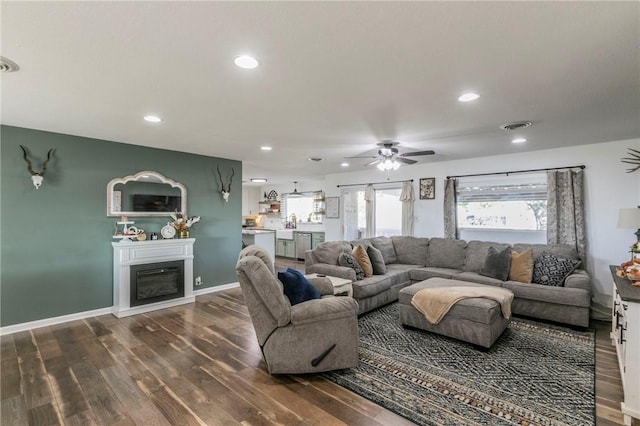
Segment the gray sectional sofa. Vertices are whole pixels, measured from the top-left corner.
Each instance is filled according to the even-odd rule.
[[[378,237],[353,241],[332,241],[323,243],[305,253],[305,273],[318,273],[353,280],[353,297],[358,301],[360,314],[397,300],[399,290],[409,285],[434,277],[447,278],[506,288],[515,293],[511,311],[516,314],[578,326],[587,327],[589,323],[589,314],[591,295],[591,279],[584,270],[577,269],[566,278],[562,286],[552,286],[512,281],[503,281],[480,274],[489,248],[504,249],[510,245],[494,242],[454,240],[439,238],[397,237]],[[373,246],[382,253],[387,273],[371,276],[357,281],[354,268],[339,265],[338,259],[343,251],[351,251],[355,245]],[[534,259],[544,251],[566,259],[579,259],[575,248],[567,245],[515,244],[512,249],[519,252],[532,248]]]

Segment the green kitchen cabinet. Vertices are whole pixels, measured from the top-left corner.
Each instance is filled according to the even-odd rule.
[[[314,249],[320,244],[325,241],[325,233],[323,232],[312,232],[311,248]]]
[[[276,244],[276,256],[291,258],[296,258],[296,249],[295,240],[277,239]]]

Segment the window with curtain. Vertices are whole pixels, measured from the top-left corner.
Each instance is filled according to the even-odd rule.
[[[383,236],[402,235],[402,203],[400,199],[401,187],[397,185],[377,187],[374,190],[373,205],[373,229],[367,234],[365,187],[344,188],[342,192],[342,239],[347,240],[354,240],[366,237],[368,235]]]
[[[281,205],[281,216],[283,220],[290,221],[293,214],[295,214],[297,220],[301,222],[312,223],[322,223],[324,212],[324,208],[318,204],[318,199],[324,199],[324,194],[320,191],[315,191],[292,197],[287,195],[283,196],[283,201]]]
[[[545,231],[547,227],[547,187],[545,174],[535,174],[528,175],[463,178],[459,180],[457,188],[457,220],[459,229],[484,229],[530,231]]]

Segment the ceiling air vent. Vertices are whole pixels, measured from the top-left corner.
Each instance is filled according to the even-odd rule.
[[[532,122],[528,121],[522,121],[520,122],[515,122],[501,125],[499,129],[506,130],[515,130],[524,128],[528,127],[532,125]]]
[[[14,62],[4,57],[0,56],[0,71],[5,72],[14,72],[19,70],[19,66]]]

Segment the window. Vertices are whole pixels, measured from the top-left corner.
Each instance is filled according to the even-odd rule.
[[[295,197],[285,196],[283,205],[281,207],[281,218],[287,221],[292,221],[292,216],[294,214],[297,222],[316,223],[321,223],[323,218],[324,211],[323,202],[319,202],[318,200],[324,200],[324,194],[319,191],[318,192],[308,193]]]
[[[491,177],[483,179],[461,179],[458,184],[457,201],[457,207],[458,227],[462,229],[485,229],[504,230],[541,231],[546,230],[547,220],[547,197],[546,174],[533,174],[532,175]]]
[[[371,235],[380,236],[386,236],[401,235],[402,219],[402,203],[399,199],[401,191],[400,187],[379,187],[375,189],[375,195],[373,209],[373,217],[374,229],[372,229]],[[354,240],[363,238],[367,235],[365,190],[363,186],[355,189],[345,189],[342,193],[342,197],[343,237],[344,240]]]

